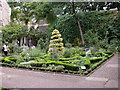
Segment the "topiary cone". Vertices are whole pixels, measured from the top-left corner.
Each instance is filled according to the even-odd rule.
[[[51,55],[58,53],[56,54],[61,55],[63,54],[63,49],[64,49],[62,41],[63,41],[63,37],[62,39],[61,36],[60,32],[56,29],[54,30],[53,30],[50,42],[48,53]]]

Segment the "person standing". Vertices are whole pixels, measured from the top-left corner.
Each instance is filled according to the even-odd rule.
[[[7,55],[8,57],[8,51],[9,49],[6,42],[3,46],[3,51],[6,57]]]

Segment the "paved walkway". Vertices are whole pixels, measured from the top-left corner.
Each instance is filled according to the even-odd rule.
[[[42,72],[26,70],[16,69],[5,67],[0,67],[1,72],[0,73],[1,78],[0,79],[1,83],[0,87],[9,88],[118,88],[118,54],[117,54],[114,56],[109,60],[101,67],[98,69],[93,73],[89,76],[88,77],[84,77],[72,75],[68,75],[53,73]]]

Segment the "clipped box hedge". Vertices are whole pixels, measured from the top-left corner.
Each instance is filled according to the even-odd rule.
[[[101,61],[103,58],[104,57],[94,57],[89,59],[91,63],[93,63]]]
[[[105,51],[104,53],[110,55],[114,53],[111,51]]]
[[[96,61],[97,60],[98,61],[103,59],[103,57],[95,57],[88,59],[91,61]]]
[[[13,56],[9,56],[7,57],[6,57],[1,60],[6,61],[16,62],[17,60],[18,59]]]
[[[64,63],[57,61],[52,61],[48,62],[35,62],[30,64],[31,66],[36,67],[42,67],[43,64],[46,64],[47,66],[51,64],[58,65],[62,65],[66,68],[65,69],[69,70],[78,71],[79,70],[79,66],[75,66],[71,64]]]
[[[60,58],[59,61],[66,61],[73,60],[73,58]]]
[[[0,59],[1,64],[2,63],[13,64],[15,62],[8,60],[10,59]]]

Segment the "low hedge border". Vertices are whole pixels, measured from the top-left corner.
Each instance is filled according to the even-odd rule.
[[[102,57],[94,57],[96,58],[91,58],[89,59],[91,63],[95,63],[100,61],[104,58]]]
[[[34,67],[22,65],[13,65],[6,63],[0,63],[1,66],[10,67],[17,68],[26,69],[33,70],[37,70],[38,72],[38,70],[42,71],[46,71],[59,72],[63,72],[67,74],[67,73],[70,74],[68,73],[73,74],[77,74],[81,75],[81,72],[77,71],[65,70],[60,70],[52,69],[52,70],[47,68],[39,67]]]
[[[91,75],[89,74],[93,73],[93,72],[96,68],[100,68],[98,67],[105,62],[115,54],[111,54],[111,55],[108,56],[110,57],[104,57],[102,60],[95,64],[90,68],[84,72],[81,73],[84,75]]]
[[[35,62],[30,64],[31,66],[36,67],[42,67],[43,64],[46,64],[47,66],[51,64],[58,65],[62,65],[66,68],[65,69],[76,71],[80,70],[79,69],[79,66],[75,65],[77,66],[71,65],[73,64],[68,64],[57,61],[52,61],[48,62]]]

